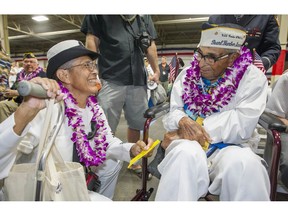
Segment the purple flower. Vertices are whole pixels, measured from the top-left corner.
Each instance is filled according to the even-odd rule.
[[[59,82],[59,85],[64,96],[65,110],[65,114],[68,119],[68,126],[72,127],[73,132],[71,137],[71,141],[76,145],[76,149],[81,163],[88,167],[89,166],[98,166],[103,163],[106,159],[106,152],[108,144],[106,140],[107,130],[105,126],[105,121],[95,96],[88,97],[87,102],[87,107],[91,108],[91,112],[93,113],[92,119],[91,121],[96,123],[97,132],[93,140],[95,146],[92,147],[96,150],[91,149],[90,143],[84,130],[85,126],[82,119],[81,113],[77,104],[78,104],[76,100],[66,87],[64,87],[62,83]]]
[[[199,63],[195,58],[191,63],[191,67],[187,69],[183,84],[184,88],[183,89],[182,99],[184,103],[188,105],[188,109],[193,113],[197,114],[200,116],[208,116],[215,112],[229,103],[231,99],[235,94],[239,84],[248,67],[252,62],[252,56],[248,48],[244,47],[241,47],[240,52],[240,56],[236,59],[232,68],[227,68],[223,76],[218,79],[217,85],[211,88],[209,92],[207,92],[201,87],[200,80],[201,79],[200,72]]]

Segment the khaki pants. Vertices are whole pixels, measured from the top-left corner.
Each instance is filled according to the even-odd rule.
[[[10,100],[3,100],[5,101],[0,101],[0,123],[1,123],[11,115],[15,112],[18,107],[18,104],[12,100],[8,101]]]
[[[168,91],[168,81],[164,81],[166,82],[161,82],[162,85],[166,92],[167,95]]]

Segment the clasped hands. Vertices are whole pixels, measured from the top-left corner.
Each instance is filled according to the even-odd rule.
[[[211,139],[209,135],[202,126],[188,117],[183,117],[179,122],[179,128],[178,130],[165,133],[164,138],[161,144],[161,146],[165,149],[169,146],[172,141],[178,139],[183,139],[194,140],[198,142],[201,146],[205,146],[205,142],[211,142]]]

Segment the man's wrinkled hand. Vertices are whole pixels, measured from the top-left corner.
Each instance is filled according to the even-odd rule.
[[[172,132],[168,132],[164,134],[164,137],[161,143],[162,149],[163,147],[166,151],[166,148],[170,145],[173,140],[180,139],[180,137],[177,131],[170,131]]]
[[[205,142],[211,142],[210,136],[209,135],[202,126],[188,117],[183,117],[179,122],[179,128],[178,132],[180,137],[184,139],[193,140],[197,141],[201,146],[205,146]]]
[[[148,142],[147,146],[142,140],[137,141],[131,148],[130,150],[130,154],[131,158],[135,157],[136,156],[144,150],[148,150],[152,145],[153,144],[153,140],[150,138],[148,138]],[[144,156],[147,157],[151,157],[153,153],[153,150],[151,151],[146,155]]]

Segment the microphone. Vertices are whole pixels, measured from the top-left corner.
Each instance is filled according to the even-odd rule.
[[[19,82],[17,90],[20,95],[23,96],[28,96],[28,95],[39,98],[48,98],[47,93],[47,92],[40,84],[36,84],[31,82],[26,81],[22,81],[20,82]]]

